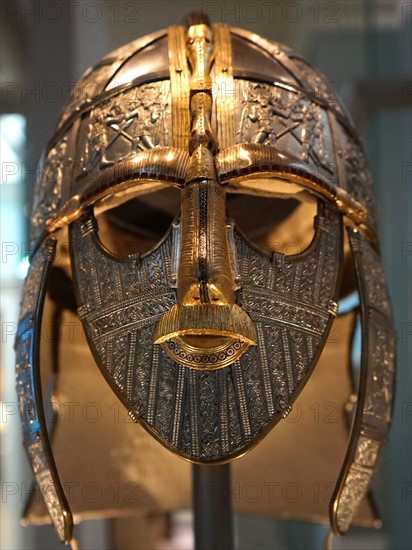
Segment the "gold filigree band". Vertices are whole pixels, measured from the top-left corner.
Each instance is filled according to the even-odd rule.
[[[214,24],[213,29],[215,44],[215,87],[214,92],[216,107],[217,129],[217,137],[220,150],[228,148],[234,144],[234,86],[232,60],[232,52],[230,32],[228,26],[223,24]]]
[[[172,106],[172,121],[173,143],[174,147],[186,149],[188,148],[190,121],[189,101],[190,97],[189,70],[186,55],[186,43],[185,28],[180,26],[171,26],[168,30],[169,63],[170,71]]]

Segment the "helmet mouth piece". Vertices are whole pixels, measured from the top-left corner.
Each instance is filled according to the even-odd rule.
[[[252,345],[256,345],[257,341],[256,331],[251,319],[243,309],[236,304],[222,305],[201,304],[191,306],[175,304],[160,320],[154,332],[153,343],[161,345],[167,355],[175,361],[191,368],[212,370],[224,367],[235,362]]]

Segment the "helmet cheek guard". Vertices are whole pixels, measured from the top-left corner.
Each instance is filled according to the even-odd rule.
[[[287,417],[322,355],[341,297],[344,258],[352,254],[361,307],[362,349],[356,410],[352,420],[349,445],[331,503],[331,523],[336,534],[347,532],[368,489],[390,422],[393,390],[395,334],[373,217],[371,180],[359,139],[341,103],[329,93],[323,76],[290,50],[249,33],[222,25],[194,24],[187,28],[176,26],[139,40],[108,56],[82,78],[65,109],[46,153],[36,187],[32,223],[33,261],[25,284],[17,343],[17,384],[26,450],[49,513],[61,541],[72,539],[72,516],[54,463],[44,418],[40,377],[40,336],[43,305],[58,238],[68,228],[70,256],[63,250],[63,266],[73,283],[79,318],[97,366],[132,418],[173,454],[197,463],[220,463],[235,459],[259,443],[281,419]],[[248,224],[252,232],[273,235],[288,217],[294,220],[286,235],[294,235],[300,208],[315,209],[312,238],[293,255],[263,245],[240,229],[253,215],[254,200],[264,200],[270,215]],[[143,250],[121,255],[106,248],[105,233],[116,243],[116,235],[131,235]],[[163,236],[158,235],[163,215],[172,220],[170,191],[180,194],[175,218]],[[231,219],[226,213],[242,203],[243,217]],[[154,68],[148,75],[143,67]]]

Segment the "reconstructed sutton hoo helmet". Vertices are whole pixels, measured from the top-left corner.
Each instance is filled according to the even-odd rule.
[[[293,51],[249,32],[219,24],[197,24],[173,27],[140,39],[112,53],[84,75],[63,112],[54,135],[46,149],[35,192],[31,233],[33,252],[24,291],[17,341],[17,387],[23,423],[24,442],[38,486],[61,541],[72,539],[72,518],[47,435],[40,372],[57,371],[56,394],[72,403],[83,390],[80,374],[93,402],[101,405],[103,392],[87,378],[94,369],[89,349],[103,376],[135,422],[175,455],[202,464],[230,461],[252,449],[282,419],[278,429],[288,433],[299,428],[286,423],[295,400],[306,385],[316,403],[329,380],[328,403],[336,403],[336,391],[342,391],[353,406],[340,409],[342,423],[333,427],[345,446],[345,422],[351,427],[348,449],[331,499],[330,516],[334,532],[343,534],[356,519],[360,503],[367,492],[390,421],[394,374],[394,330],[384,274],[379,256],[372,201],[371,178],[358,136],[344,108],[330,91],[326,79]],[[355,286],[355,277],[360,300],[362,351],[356,391],[350,388],[349,370],[330,355],[320,380],[313,371],[320,358],[338,310],[338,300]],[[49,350],[42,335],[46,320],[54,331],[65,315],[76,315],[81,319],[87,342],[67,342],[63,353],[54,339]],[[133,470],[133,461],[148,461],[157,447],[162,461],[168,455],[140,429],[145,444],[127,455],[119,451],[130,442],[114,439],[110,457],[120,468]],[[307,453],[307,469],[339,468],[332,442],[325,436],[314,455]],[[294,464],[284,445],[274,442],[267,464],[285,458]],[[319,428],[314,424],[298,437],[294,449],[299,449]],[[76,446],[74,440],[62,450],[58,428],[52,444],[57,456]],[[113,440],[113,433],[94,423],[97,439]],[[336,342],[350,339],[355,313]],[[76,454],[87,474],[86,457]],[[185,462],[174,459],[174,473]],[[349,356],[339,348],[344,364]],[[282,517],[294,517],[289,509]],[[323,511],[311,516],[320,520]],[[164,509],[174,509],[175,500]]]

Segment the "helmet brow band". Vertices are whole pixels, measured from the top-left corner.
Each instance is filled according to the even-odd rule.
[[[348,228],[349,239],[353,255],[361,304],[362,352],[356,412],[350,437],[349,447],[344,462],[332,499],[330,508],[331,522],[335,534],[344,534],[349,528],[362,500],[367,492],[376,467],[382,445],[386,440],[391,418],[392,400],[394,385],[394,366],[396,335],[394,329],[388,294],[380,258],[365,238],[356,229]]]
[[[32,259],[30,268],[24,288],[21,312],[16,341],[17,356],[16,371],[16,381],[20,412],[23,426],[24,444],[33,473],[58,536],[62,542],[69,543],[72,538],[73,524],[72,516],[60,481],[52,454],[44,415],[40,374],[40,344],[42,315],[49,271],[55,257],[56,241],[48,237],[43,243]]]

